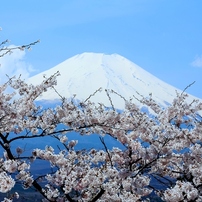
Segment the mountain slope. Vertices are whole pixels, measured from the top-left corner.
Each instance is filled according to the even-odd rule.
[[[58,83],[55,89],[64,97],[71,98],[75,93],[77,99],[84,100],[102,86],[102,92],[98,92],[95,96],[91,97],[91,101],[103,103],[107,106],[111,106],[109,100],[105,91],[105,89],[112,89],[119,94],[128,99],[134,96],[138,98],[140,94],[147,98],[152,93],[152,98],[164,107],[176,97],[176,89],[179,93],[180,90],[162,81],[127,59],[117,54],[108,55],[100,53],[83,53],[70,58],[54,67],[50,69],[32,77],[28,81],[29,83],[36,84],[43,80],[43,75],[50,76],[59,70],[61,76],[58,77]],[[39,99],[42,100],[51,100],[60,99],[53,89],[43,94]],[[110,95],[113,101],[114,107],[122,109],[124,106],[124,101],[114,93]],[[196,97],[191,96],[190,99],[194,99]],[[139,104],[137,100],[133,98],[133,100]]]

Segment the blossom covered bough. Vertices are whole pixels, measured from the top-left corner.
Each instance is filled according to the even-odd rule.
[[[191,103],[186,102],[186,93],[178,94],[176,98],[168,108],[163,109],[151,98],[141,100],[154,113],[155,117],[143,112],[131,101],[126,101],[125,108],[122,112],[107,108],[103,105],[97,105],[89,101],[78,104],[63,98],[61,104],[54,108],[43,109],[35,104],[36,98],[56,84],[56,78],[59,72],[51,77],[46,79],[38,86],[29,85],[19,78],[12,78],[6,83],[0,87],[0,143],[3,152],[0,161],[0,193],[10,192],[13,199],[12,190],[16,183],[21,183],[24,189],[32,187],[40,193],[45,201],[145,201],[155,195],[159,197],[164,201],[202,201],[202,151],[201,142],[202,126],[201,117],[197,112],[202,109],[202,103],[195,100]],[[104,149],[74,150],[75,145],[80,143],[76,140],[68,141],[68,133],[75,131],[83,135],[100,134],[100,143]],[[64,146],[62,150],[56,153],[52,145],[48,145],[43,149],[36,148],[27,156],[23,156],[23,149],[20,147],[26,139],[42,139],[47,136],[55,138]],[[35,161],[40,160],[50,162],[50,172],[43,175],[34,176],[31,172]],[[105,135],[109,135],[124,146],[124,150],[116,147],[109,150],[104,140]],[[14,149],[12,143],[20,139],[22,144]],[[13,88],[13,92],[5,93],[8,87]],[[153,181],[158,181],[158,187]],[[59,124],[64,126],[58,128]]]
[[[29,190],[33,189],[39,193],[44,201],[56,201],[61,202],[65,201],[76,202],[88,201],[92,202],[99,201],[124,201],[128,202],[141,201],[148,201],[154,199],[171,202],[182,201],[202,201],[202,124],[201,117],[198,113],[202,108],[202,103],[196,100],[191,103],[187,103],[185,92],[177,94],[171,105],[164,109],[151,98],[144,98],[140,101],[148,108],[152,115],[144,112],[131,100],[125,100],[125,110],[116,110],[115,106],[108,108],[101,104],[92,103],[89,99],[79,103],[65,98],[61,98],[61,104],[53,108],[44,109],[36,104],[36,99],[44,92],[56,85],[58,72],[46,79],[37,87],[27,83],[20,78],[9,78],[7,83],[0,86],[0,144],[1,148],[0,161],[0,193],[6,193],[4,201],[14,201],[19,198]],[[79,142],[78,140],[69,140],[68,135],[72,132],[76,132],[84,136],[95,134],[99,135],[102,149],[93,148],[84,150],[75,149]],[[26,140],[43,141],[44,138],[55,138],[59,149],[56,150],[55,145],[47,145],[44,149],[36,148],[29,152],[25,152]],[[45,174],[41,171],[36,174],[34,169],[38,161],[43,162],[48,162],[49,168]],[[123,148],[115,147],[109,149],[105,140],[106,134],[121,144]],[[25,191],[18,195],[15,187],[20,184]],[[14,147],[14,143],[20,141],[20,145]]]

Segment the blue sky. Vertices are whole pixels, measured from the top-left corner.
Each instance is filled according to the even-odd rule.
[[[67,59],[77,54],[88,52],[117,53],[129,59],[149,72],[168,83],[178,88],[183,89],[195,80],[197,82],[186,91],[202,99],[202,9],[202,0],[127,0],[60,0],[56,1],[44,0],[20,0],[16,1],[10,0],[1,0],[0,25],[3,29],[0,33],[0,41],[7,39],[11,40],[10,44],[19,45],[29,43],[40,39],[40,43],[33,47],[31,52],[21,53],[17,53],[0,60],[1,64],[0,71],[1,75],[6,73],[22,71],[26,75],[33,75],[50,68]]]

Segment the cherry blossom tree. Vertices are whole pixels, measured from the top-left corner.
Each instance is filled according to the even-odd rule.
[[[0,144],[1,148],[0,161],[0,193],[6,193],[4,201],[14,201],[22,197],[28,190],[33,189],[39,193],[44,201],[56,201],[61,202],[65,201],[76,202],[88,201],[93,202],[100,201],[148,201],[155,197],[155,200],[172,202],[181,201],[202,201],[202,123],[200,113],[202,109],[202,102],[194,100],[189,104],[187,100],[188,95],[184,92],[177,94],[171,105],[164,109],[150,97],[139,101],[146,106],[149,112],[145,114],[132,100],[125,100],[125,107],[123,111],[118,110],[113,106],[108,108],[102,104],[93,103],[88,99],[80,103],[61,97],[61,103],[52,108],[45,108],[37,105],[36,100],[41,94],[56,85],[59,72],[48,78],[44,78],[40,85],[28,84],[19,77],[9,78],[7,82],[0,86]],[[80,142],[76,139],[70,141],[68,135],[72,132],[76,132],[83,136],[88,136],[96,133],[100,138],[100,143],[103,149],[94,148],[81,150],[75,148]],[[46,138],[55,138],[59,149],[56,152],[55,145],[47,145],[44,149],[36,148],[26,153],[24,147],[26,140],[41,141]],[[48,162],[50,169],[34,174],[33,169],[37,162]],[[105,140],[105,136],[109,136],[121,144],[123,148],[115,147],[109,149]],[[25,191],[20,195],[16,188],[19,184]],[[15,146],[14,142],[20,142],[19,146]]]

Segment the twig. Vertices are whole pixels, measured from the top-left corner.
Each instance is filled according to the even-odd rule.
[[[111,90],[111,92],[117,95],[123,99],[125,101],[127,100],[121,95],[115,91],[113,90]]]
[[[105,150],[107,153],[110,161],[111,167],[113,167],[113,163],[112,162],[111,157],[108,150],[106,145],[104,141],[104,138],[103,137],[99,137],[101,142],[103,145],[105,149]]]
[[[182,95],[187,89],[193,85],[196,81],[193,82],[186,87],[181,94]]]
[[[83,102],[85,103],[87,101],[98,92],[99,92],[103,89],[102,88],[101,86],[100,88],[96,90],[93,94],[89,95],[89,97]]]
[[[108,97],[113,110],[114,111],[115,111],[114,104],[113,106],[112,100],[106,88],[105,91]]]
[[[29,44],[20,46],[12,47],[11,48],[7,47],[4,48],[4,47],[0,49],[0,52],[5,51],[4,53],[0,54],[0,57],[2,57],[7,54],[10,53],[12,53],[13,50],[18,50],[16,49],[21,50],[28,49],[32,48],[30,47],[40,42],[40,40],[38,40]],[[4,41],[0,44],[0,46],[8,42],[8,40]]]

